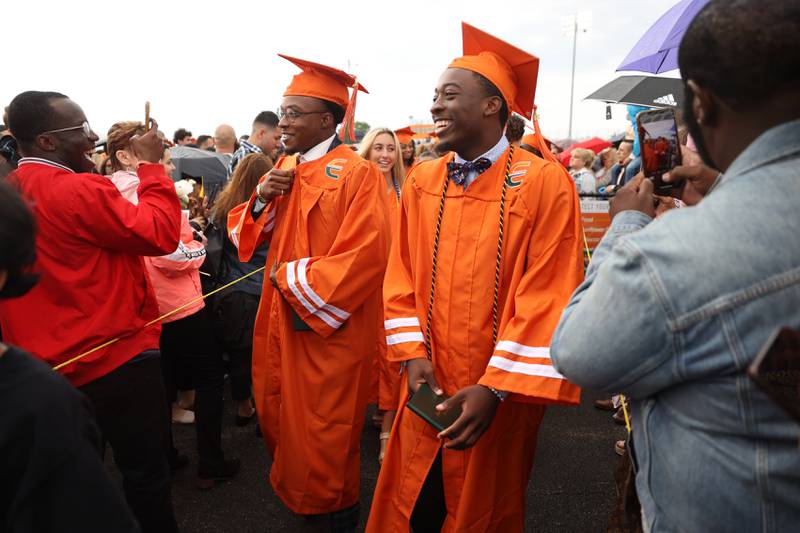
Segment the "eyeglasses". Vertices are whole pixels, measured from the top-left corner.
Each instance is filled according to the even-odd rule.
[[[90,137],[92,133],[92,130],[88,122],[89,121],[84,121],[81,125],[70,127],[52,130],[47,131],[40,133],[40,135],[56,133],[68,131],[78,130],[82,129],[84,133],[87,137]]]
[[[288,122],[292,123],[302,116],[306,115],[315,114],[322,114],[330,112],[328,111],[315,111],[303,112],[290,109],[284,111],[283,109],[279,109],[277,113],[279,120],[283,120],[285,118]]]

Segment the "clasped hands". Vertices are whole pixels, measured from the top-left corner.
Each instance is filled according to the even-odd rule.
[[[462,389],[436,407],[440,411],[445,411],[460,404],[463,412],[453,424],[438,434],[438,438],[450,440],[443,446],[450,449],[461,450],[472,447],[489,427],[494,417],[500,401],[498,397],[488,388],[481,385],[472,385]],[[426,358],[409,360],[407,364],[408,380],[408,390],[410,397],[418,390],[421,384],[426,382],[437,396],[444,393],[436,381],[432,362]]]

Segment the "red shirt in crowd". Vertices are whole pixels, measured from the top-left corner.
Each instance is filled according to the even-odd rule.
[[[174,252],[178,244],[181,220],[180,205],[173,184],[160,164],[144,164],[139,167],[139,204],[134,205],[123,197],[106,176],[75,172],[60,164],[37,158],[23,158],[13,178],[31,205],[38,227],[36,242],[37,257],[33,270],[42,275],[39,284],[24,297],[1,301],[0,320],[4,340],[21,347],[55,366],[116,337],[121,340],[61,369],[62,373],[77,387],[105,375],[144,351],[159,348],[160,324],[143,329],[144,324],[158,316],[158,306],[145,272],[142,256],[158,256]]]

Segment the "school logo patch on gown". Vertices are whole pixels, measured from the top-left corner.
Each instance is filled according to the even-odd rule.
[[[508,177],[506,181],[507,186],[513,188],[519,187],[523,183],[523,179],[517,179],[520,178],[526,174],[530,166],[531,162],[529,161],[523,161],[515,164],[511,167]]]
[[[330,178],[335,180],[339,179],[342,170],[344,165],[348,161],[345,159],[339,158],[331,161],[325,168],[325,175]]]

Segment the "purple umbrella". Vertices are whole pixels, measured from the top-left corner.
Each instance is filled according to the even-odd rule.
[[[682,0],[664,14],[649,28],[622,62],[616,71],[639,71],[653,73],[660,73],[678,69],[677,53],[680,42],[688,26],[696,15],[710,0]]]

